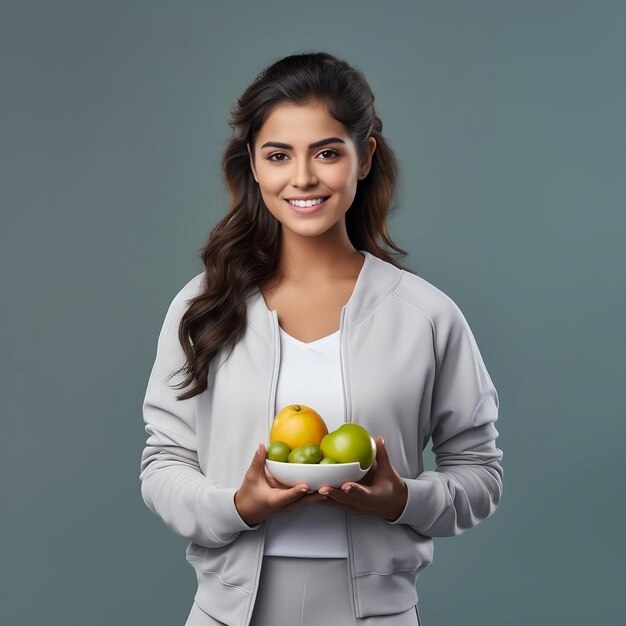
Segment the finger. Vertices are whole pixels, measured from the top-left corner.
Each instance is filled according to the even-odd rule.
[[[261,468],[265,467],[266,453],[266,449],[264,444],[260,443],[256,450],[249,467],[251,469],[257,474]]]
[[[282,483],[275,478],[268,469],[266,465],[264,468],[264,472],[266,480],[269,486],[275,489],[288,490],[292,488],[288,485]],[[299,484],[294,487],[307,487],[307,492],[309,489],[305,482]]]
[[[395,482],[401,479],[390,459],[385,444],[383,436],[381,434],[377,439],[377,457],[380,462],[380,470],[385,479],[390,479]]]
[[[376,455],[376,460],[377,460],[381,470],[386,469],[391,466],[391,464],[385,444],[383,436],[379,435],[376,439],[376,446],[377,450]]]
[[[376,439],[376,443],[377,451],[376,458],[382,461],[389,461],[384,441],[383,435],[379,435]]]
[[[331,489],[326,497],[326,502],[322,503],[335,508],[339,508],[357,514],[363,514],[369,512],[372,506],[372,499],[369,489],[357,483],[351,482],[347,482],[339,489]]]
[[[327,497],[337,502],[345,504],[353,504],[361,502],[363,498],[369,496],[370,492],[369,488],[358,483],[352,482],[347,482],[342,485],[340,489],[332,489],[328,490]]]
[[[335,500],[342,500],[342,496],[347,495],[345,494],[351,492],[352,488],[356,486],[356,483],[349,482],[351,483],[345,483],[341,488],[337,488],[325,486],[320,488],[317,492],[324,496],[329,497]],[[343,490],[349,485],[348,491]]]
[[[290,488],[273,490],[271,496],[273,508],[282,509],[287,506],[306,496],[309,490],[307,484],[300,484]]]
[[[370,468],[365,476],[360,480],[358,482],[363,485],[371,485],[375,477],[377,471],[378,465],[377,461],[375,459]]]

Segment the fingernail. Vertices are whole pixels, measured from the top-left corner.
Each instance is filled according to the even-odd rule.
[[[308,487],[304,487],[300,489],[300,492],[305,493],[308,491]]]
[[[343,491],[347,493],[351,490],[351,486],[349,485],[345,487],[344,486]]]
[[[325,490],[319,492],[320,494],[325,496],[329,495],[329,491]]]

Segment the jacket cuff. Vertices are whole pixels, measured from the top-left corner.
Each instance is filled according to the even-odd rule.
[[[202,498],[204,509],[210,511],[210,522],[206,522],[209,527],[209,532],[221,542],[225,544],[230,543],[239,532],[246,530],[254,530],[260,527],[260,523],[253,526],[247,525],[241,517],[235,505],[234,497],[238,487],[230,487],[226,488],[217,488],[205,490]],[[209,515],[205,515],[207,519]]]
[[[439,517],[445,505],[445,499],[444,486],[434,471],[425,471],[416,479],[402,478],[407,486],[407,498],[405,506],[399,517],[394,521],[384,520],[390,524],[408,524],[418,532],[427,535],[427,531]]]

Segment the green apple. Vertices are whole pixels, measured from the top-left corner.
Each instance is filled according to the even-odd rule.
[[[320,443],[320,448],[324,457],[329,457],[336,460],[339,463],[359,462],[361,469],[366,469],[371,466],[376,456],[376,445],[375,441],[368,431],[363,427],[354,423],[344,423],[337,429],[329,433],[323,437]]]

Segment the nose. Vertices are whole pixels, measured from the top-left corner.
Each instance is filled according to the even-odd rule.
[[[292,177],[292,183],[294,187],[305,188],[317,184],[317,179],[314,167],[307,158],[294,161]]]

